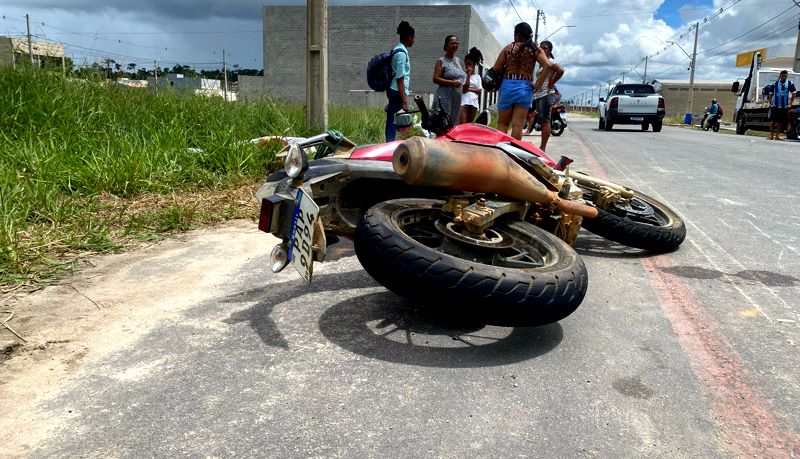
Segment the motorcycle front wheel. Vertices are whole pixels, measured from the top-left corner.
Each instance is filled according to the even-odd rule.
[[[498,221],[480,238],[461,230],[442,211],[442,201],[423,199],[398,199],[379,203],[368,210],[358,223],[354,243],[357,257],[367,272],[386,288],[423,306],[446,313],[453,313],[496,324],[515,326],[533,326],[556,322],[568,316],[578,307],[587,292],[588,276],[584,263],[574,250],[555,236],[529,223],[517,220]]]
[[[605,238],[627,246],[643,249],[656,253],[670,252],[678,248],[685,238],[686,234],[685,224],[678,214],[663,203],[640,192],[629,188],[635,195],[628,204],[611,204],[606,210],[598,208],[598,217],[583,219],[583,228]],[[592,193],[588,190],[584,195],[584,199],[592,203]]]
[[[564,131],[565,126],[563,122],[559,119],[556,119],[551,122],[551,134],[554,136],[560,136]]]

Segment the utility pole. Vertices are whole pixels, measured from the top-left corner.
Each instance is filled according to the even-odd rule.
[[[793,69],[794,72],[800,72],[800,21],[798,24],[798,38],[797,38],[795,51]],[[794,3],[797,4],[797,2]]]
[[[154,60],[154,91],[157,92],[158,90],[158,65],[157,60]]]
[[[622,72],[622,74],[621,83],[624,84],[625,80],[625,73],[627,72]]]
[[[589,101],[589,107],[590,109],[593,105],[594,91],[594,87],[592,87],[591,94]]]
[[[699,23],[695,23],[695,32],[694,47],[692,55],[689,87],[688,114],[692,115],[693,103],[694,77],[696,64],[697,46],[698,39]]]
[[[226,56],[226,52],[225,49],[222,50],[223,66],[223,91],[224,99],[227,103],[228,98],[227,95],[228,80],[227,79]]]
[[[307,30],[306,91],[307,123],[308,127],[325,131],[328,127],[328,44],[328,19],[327,0],[307,0]]]
[[[647,70],[648,60],[648,56],[645,56],[645,62],[643,79],[643,83],[646,83]]]
[[[538,45],[538,37],[539,23],[539,19],[542,12],[542,10],[537,9],[535,31],[534,40]]]
[[[27,38],[29,54],[32,66],[34,63],[33,51],[32,44],[32,36],[30,30],[29,14],[26,14],[27,37]]]

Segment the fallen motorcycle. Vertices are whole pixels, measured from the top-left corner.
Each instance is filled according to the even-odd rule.
[[[637,191],[569,169],[570,158],[555,161],[533,145],[481,124],[459,125],[433,139],[418,137],[376,145],[356,146],[344,137],[330,132],[287,145],[284,169],[271,174],[256,195],[261,203],[259,229],[282,239],[270,255],[271,270],[278,273],[291,263],[308,283],[312,281],[314,263],[325,260],[326,247],[342,237],[353,238],[356,254],[366,272],[390,290],[417,303],[444,311],[468,315],[490,323],[531,326],[559,321],[573,312],[584,298],[589,280],[584,262],[572,248],[581,227],[618,243],[655,252],[674,251],[685,238],[685,226],[679,215],[660,202]],[[429,118],[423,102],[417,99],[424,125]]]

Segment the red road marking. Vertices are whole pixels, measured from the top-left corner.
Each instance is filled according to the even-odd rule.
[[[747,370],[735,350],[726,343],[719,333],[717,323],[682,280],[666,271],[672,266],[667,255],[642,258],[642,264],[657,295],[659,303],[675,334],[679,344],[686,355],[703,391],[709,396],[712,419],[729,445],[735,445],[736,453],[751,457],[800,457],[800,437],[790,429],[782,431],[769,407],[769,402],[759,393],[748,386],[746,380]],[[608,179],[603,167],[579,136],[578,141],[589,169],[599,178]]]

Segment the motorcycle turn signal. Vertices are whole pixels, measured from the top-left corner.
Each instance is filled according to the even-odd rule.
[[[302,176],[308,168],[309,164],[308,157],[305,151],[298,144],[294,143],[289,146],[289,147],[284,164],[284,169],[286,173],[290,178],[294,179]]]
[[[284,243],[282,243],[275,246],[272,251],[270,255],[270,261],[271,269],[273,273],[277,273],[283,270],[288,264],[290,260],[289,259],[287,249]]]

